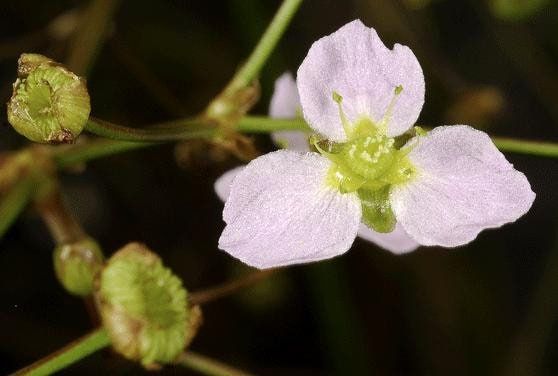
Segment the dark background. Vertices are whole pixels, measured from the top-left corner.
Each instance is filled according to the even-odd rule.
[[[558,282],[557,159],[507,154],[508,159],[528,177],[538,197],[528,215],[502,229],[483,232],[474,243],[458,249],[424,248],[405,256],[395,256],[359,239],[346,255],[327,262],[289,268],[250,290],[203,306],[205,322],[191,349],[262,375],[547,375],[558,374]],[[419,122],[429,126],[459,123],[471,124],[494,135],[558,141],[558,4],[554,0],[541,5],[537,11],[512,20],[496,15],[485,1],[306,0],[261,75],[262,98],[252,113],[265,115],[274,79],[287,69],[295,72],[312,42],[357,17],[376,29],[388,46],[395,42],[410,45],[423,66],[427,84],[426,103]],[[199,112],[217,94],[252,49],[280,2],[274,1],[239,0],[215,1],[123,0],[118,7],[105,42],[87,73],[93,115],[122,124],[142,126]],[[87,231],[101,242],[107,256],[132,239],[147,243],[183,281],[191,292],[222,283],[250,270],[215,248],[223,225],[221,218],[222,204],[213,193],[213,180],[240,161],[194,143],[180,146],[179,154],[171,144],[92,161],[81,174],[61,173],[66,201]],[[52,240],[35,211],[27,210],[0,243],[0,374],[8,373],[37,360],[91,330],[91,323],[80,299],[67,295],[56,281],[51,264]],[[39,52],[63,63],[69,54],[69,38],[56,37],[49,26],[60,14],[86,6],[88,2],[64,0],[1,1],[0,6],[0,102],[7,102],[16,73],[16,62],[20,52]],[[104,350],[65,370],[64,374],[139,374],[142,368]],[[0,108],[0,146],[3,151],[16,149],[27,143],[8,126],[4,107]],[[265,136],[256,139],[262,153],[274,147]],[[184,368],[166,367],[164,374],[191,374]]]

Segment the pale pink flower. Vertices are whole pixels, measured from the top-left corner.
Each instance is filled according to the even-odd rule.
[[[301,109],[299,96],[295,80],[290,72],[286,72],[276,80],[273,94],[270,101],[269,114],[271,118],[295,118]],[[358,231],[358,236],[376,244],[381,247],[395,254],[402,254],[410,252],[418,248],[419,244],[407,235],[401,226],[397,223],[394,231],[387,233],[380,233],[371,229],[362,223]],[[270,135],[277,145],[281,145],[290,150],[294,150],[302,152],[309,152],[308,136],[304,132],[298,131],[277,131]],[[225,203],[230,193],[230,187],[236,175],[242,171],[245,166],[244,165],[232,169],[226,172],[216,180],[214,187],[215,191],[220,199]]]
[[[342,152],[319,149],[320,153],[283,150],[270,153],[253,160],[234,178],[223,214],[226,225],[219,241],[219,247],[250,266],[265,268],[322,260],[342,254],[349,249],[360,229],[364,215],[372,206],[379,214],[392,213],[401,229],[419,244],[454,247],[469,243],[484,229],[497,227],[516,220],[528,211],[535,197],[525,176],[513,168],[485,133],[464,125],[438,127],[424,135],[414,137],[400,149],[395,148],[393,139],[410,129],[416,122],[424,102],[424,79],[420,65],[410,48],[397,44],[390,50],[383,44],[374,30],[365,26],[359,21],[353,21],[313,44],[298,71],[297,84],[303,116],[312,129],[324,139],[336,143]],[[361,193],[374,194],[381,189],[388,193],[379,206],[372,205]]]

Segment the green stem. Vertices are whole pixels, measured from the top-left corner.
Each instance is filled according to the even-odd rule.
[[[235,92],[249,85],[257,76],[265,63],[275,48],[278,42],[303,0],[284,0],[283,2],[255,48],[241,68],[234,76],[225,89],[226,92]]]
[[[115,154],[126,151],[155,145],[159,142],[181,140],[196,138],[212,138],[217,130],[208,122],[201,119],[181,119],[174,121],[160,124],[145,128],[129,128],[98,120],[90,120],[86,129],[98,135],[114,139],[112,140],[99,140],[59,150],[55,153],[55,159],[59,167],[66,167],[74,164]],[[250,133],[269,133],[277,131],[312,131],[302,119],[277,119],[261,116],[244,116],[236,125],[235,131]],[[502,152],[511,152],[536,156],[558,157],[558,143],[495,137],[491,137],[495,144]]]
[[[104,329],[100,328],[85,336],[80,338],[54,353],[16,372],[13,376],[33,376],[50,375],[65,368],[97,351],[110,345],[110,340],[107,333]]]
[[[90,118],[86,125],[86,130],[101,137],[123,141],[146,142],[164,142],[189,139],[194,138],[205,138],[215,135],[215,129],[212,125],[197,119],[185,119],[177,122],[165,123],[145,128],[132,128],[119,125],[106,121],[98,119]]]
[[[181,119],[174,121],[155,125],[144,128],[132,128],[119,125],[102,120],[92,118],[87,123],[86,130],[101,137],[122,141],[143,142],[165,142],[190,139],[195,138],[209,138],[215,135],[217,130],[210,121],[202,119],[191,118]],[[258,116],[246,116],[237,123],[235,130],[240,132],[259,133],[268,133],[273,131],[286,130],[298,130],[305,131],[310,129],[302,119],[276,119]]]
[[[133,142],[103,139],[101,140],[96,140],[82,144],[77,145],[59,150],[55,150],[54,155],[54,160],[59,168],[66,168],[76,164],[81,163],[100,158],[113,155],[132,150],[158,145],[157,143],[139,142]]]
[[[38,211],[57,245],[61,245],[65,244],[74,243],[87,238],[87,235],[77,220],[67,208],[64,202],[60,191],[57,182],[50,182],[46,188],[43,188],[43,192],[35,198],[37,211]]]
[[[209,358],[189,351],[187,351],[180,356],[178,360],[178,364],[189,368],[207,376],[249,376],[252,374],[239,370],[215,360]]]
[[[537,156],[558,157],[558,144],[554,143],[538,141],[521,140],[508,138],[492,137],[492,139],[495,144],[501,151],[512,152]]]
[[[92,0],[81,16],[80,21],[80,25],[76,31],[72,41],[67,62],[69,69],[80,75],[87,75],[95,59],[101,48],[111,21],[122,0]]]
[[[311,130],[303,119],[278,119],[260,116],[245,116],[240,120],[236,126],[236,130],[240,132],[253,133],[269,133],[279,131],[301,131],[310,132]]]
[[[37,179],[30,177],[26,177],[14,184],[5,195],[0,203],[0,238],[2,238],[5,233],[14,221],[15,221],[30,199],[36,187]]]

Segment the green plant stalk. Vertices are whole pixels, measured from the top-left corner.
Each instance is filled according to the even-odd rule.
[[[54,353],[16,372],[13,376],[36,376],[49,375],[63,369],[93,353],[110,345],[110,340],[107,333],[104,329],[100,328],[81,338],[80,338]]]
[[[252,374],[245,372],[224,364],[220,362],[198,354],[188,351],[179,356],[178,364],[191,369],[208,376],[249,376]]]
[[[150,146],[159,145],[159,143],[141,142],[134,142],[106,139],[100,139],[59,150],[55,150],[53,157],[58,168],[67,168],[77,164],[104,157],[119,154],[123,152],[149,147]]]
[[[200,138],[212,138],[218,130],[201,119],[183,119],[160,124],[142,129],[125,127],[103,121],[91,119],[86,128],[90,132],[113,140],[99,140],[58,150],[55,154],[55,158],[58,163],[59,167],[66,167],[70,165],[126,151],[145,147],[163,142]],[[268,133],[285,130],[310,132],[311,130],[302,119],[277,119],[261,116],[245,116],[236,124],[235,131],[250,133]],[[536,156],[553,157],[558,157],[558,143],[497,137],[492,137],[493,142],[502,151]]]
[[[215,135],[215,128],[206,123],[196,119],[184,119],[183,121],[174,123],[165,123],[145,128],[132,128],[119,125],[106,121],[98,119],[90,118],[86,125],[86,130],[101,137],[123,141],[148,142],[165,142],[195,138],[203,138]]]
[[[257,77],[263,66],[275,48],[279,40],[283,34],[300,5],[303,0],[284,0],[274,17],[251,54],[246,61],[233,77],[225,89],[225,92],[235,92],[251,84],[253,80]]]
[[[91,68],[96,57],[101,48],[114,15],[121,4],[121,0],[92,0],[86,9],[80,16],[80,25],[73,36],[67,61],[67,65],[71,70],[77,74],[86,76]]]
[[[538,156],[551,157],[558,157],[558,143],[545,142],[541,141],[535,141],[523,140],[508,138],[492,137],[494,144],[502,151]]]
[[[11,225],[17,218],[29,201],[38,183],[36,179],[30,176],[24,178],[16,183],[10,189],[2,198],[0,204],[0,238],[2,237]]]
[[[194,118],[188,118],[170,122],[158,124],[144,128],[132,128],[119,125],[99,119],[90,118],[86,126],[86,130],[91,133],[106,138],[123,141],[142,142],[165,142],[190,139],[195,138],[210,138],[216,135],[218,129],[210,122],[206,120]],[[281,130],[293,130],[308,131],[310,130],[306,124],[302,119],[278,119],[256,116],[246,116],[237,123],[235,130],[240,132],[257,133],[266,133]]]

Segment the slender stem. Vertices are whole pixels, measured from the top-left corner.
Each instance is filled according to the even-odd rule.
[[[530,303],[523,322],[519,325],[519,329],[510,349],[509,356],[505,358],[502,375],[511,376],[534,375],[543,373],[544,360],[549,350],[552,336],[552,332],[556,325],[558,314],[558,281],[556,277],[558,273],[558,239],[556,237],[554,246],[546,257],[539,280],[532,294]]]
[[[145,142],[165,142],[198,138],[209,138],[215,135],[217,130],[210,121],[199,118],[187,118],[165,123],[158,124],[144,128],[133,128],[119,125],[103,120],[91,118],[87,123],[86,130],[101,137],[122,141]],[[257,116],[252,117],[246,116],[238,121],[235,129],[241,132],[264,133],[281,130],[310,130],[302,119],[276,119],[267,117]]]
[[[269,133],[279,131],[301,131],[310,132],[311,130],[307,124],[303,119],[278,119],[260,116],[244,116],[238,123],[236,127],[237,131],[249,133]]]
[[[132,150],[158,145],[157,143],[120,141],[118,140],[100,139],[102,140],[95,140],[82,144],[75,145],[70,147],[57,150],[54,153],[54,160],[59,168],[66,168],[76,164],[81,163],[100,158],[113,155]]]
[[[24,178],[13,185],[7,193],[2,197],[2,201],[0,203],[0,238],[2,237],[14,221],[15,221],[30,199],[36,187],[37,179],[30,176]]]
[[[101,47],[112,19],[122,0],[92,0],[81,16],[80,24],[72,40],[70,50],[67,61],[67,66],[74,72],[80,75],[87,75]]]
[[[190,351],[187,351],[178,358],[178,364],[189,368],[207,376],[250,376],[251,374],[224,364],[220,362]]]
[[[86,237],[87,235],[71,212],[69,212],[64,203],[60,192],[56,183],[54,181],[45,194],[38,198],[36,206],[40,214],[48,228],[52,236],[57,244],[63,244],[76,242]]]
[[[211,136],[215,134],[215,130],[211,125],[195,119],[185,119],[179,123],[172,123],[173,126],[166,126],[166,124],[162,124],[145,128],[132,128],[119,125],[103,120],[91,118],[87,121],[86,130],[99,136],[112,139],[124,141],[145,142],[164,142],[196,138],[202,138]]]
[[[36,376],[49,375],[61,370],[84,358],[97,351],[110,345],[110,340],[107,333],[104,329],[100,328],[81,338],[80,338],[52,354],[16,372],[13,376]]]
[[[240,278],[212,288],[190,294],[190,302],[194,305],[202,305],[213,301],[230,295],[242,289],[250,286],[270,276],[278,270],[276,269],[268,269],[266,270],[257,271]]]
[[[496,146],[502,151],[539,156],[554,157],[558,157],[558,143],[554,143],[539,141],[534,141],[514,139],[509,138],[491,137]]]
[[[284,0],[274,17],[255,48],[247,60],[234,76],[225,89],[226,92],[234,92],[247,86],[256,78],[265,63],[275,48],[278,42],[303,0]]]
[[[99,140],[59,150],[55,154],[55,159],[59,167],[65,167],[78,163],[148,146],[154,145],[158,142],[196,138],[211,138],[217,130],[211,127],[201,128],[205,122],[201,119],[180,119],[178,120],[141,129],[129,128],[98,120],[90,121],[87,129],[100,135],[112,138],[122,138],[126,140]],[[255,133],[269,133],[277,131],[291,130],[310,131],[308,125],[301,119],[276,119],[260,116],[245,116],[238,122],[235,129],[240,132]],[[558,157],[558,143],[497,137],[491,137],[495,144],[502,151],[538,156],[553,157]]]

